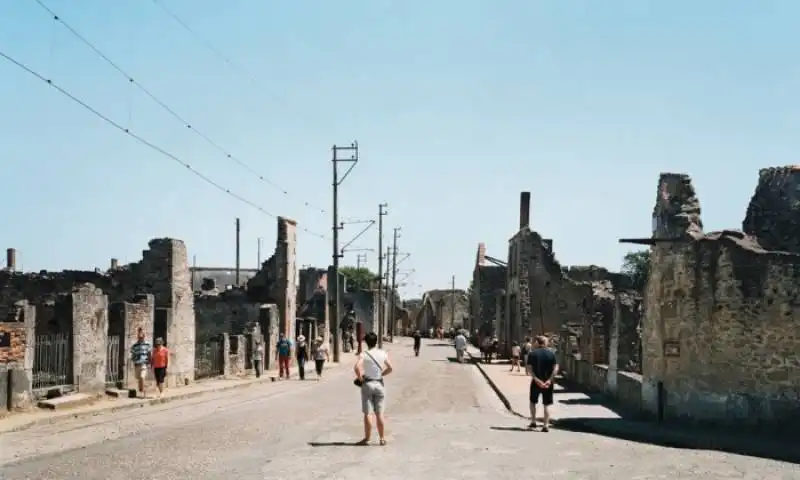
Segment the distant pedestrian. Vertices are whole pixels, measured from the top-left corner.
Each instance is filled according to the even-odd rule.
[[[295,349],[295,355],[297,362],[298,371],[300,380],[305,380],[305,365],[307,360],[309,356],[308,347],[305,336],[299,335],[297,338],[297,343]]]
[[[374,332],[370,332],[365,335],[365,340],[368,349],[359,357],[354,367],[356,377],[355,384],[360,386],[364,429],[364,438],[357,444],[365,446],[369,443],[372,431],[372,425],[369,413],[374,413],[377,428],[380,439],[380,445],[386,445],[384,416],[386,391],[384,381],[384,377],[390,374],[393,369],[387,352],[377,347],[378,337]]]
[[[137,342],[132,345],[131,350],[131,359],[134,366],[134,373],[138,388],[138,393],[145,399],[145,382],[151,361],[152,349],[151,345],[145,339],[145,334],[143,328],[139,327],[137,331]]]
[[[457,356],[457,361],[460,363],[464,363],[465,354],[467,345],[467,340],[463,333],[459,332],[455,337],[454,342],[455,347]]]
[[[279,366],[279,378],[283,378],[290,379],[290,365],[292,349],[292,341],[286,338],[284,333],[279,333],[279,340],[276,345],[276,356]]]
[[[253,361],[256,378],[260,378],[262,371],[262,362],[264,358],[264,348],[262,340],[256,340],[255,353]]]
[[[520,346],[517,341],[514,341],[512,345],[511,352],[511,367],[510,372],[513,372],[516,366],[517,372],[521,371],[520,368],[520,361],[522,350]]]
[[[315,367],[316,374],[319,379],[322,379],[323,370],[325,362],[330,360],[328,346],[324,343],[324,339],[322,337],[318,337],[315,341],[313,352]]]
[[[529,353],[533,350],[533,346],[530,337],[526,337],[522,346],[521,351],[521,362],[525,371],[526,375],[530,375],[530,368],[528,362],[528,357]]]
[[[170,351],[164,344],[163,338],[159,337],[155,341],[155,347],[152,353],[152,364],[159,397],[163,395],[164,386],[169,360]]]
[[[531,421],[529,428],[536,428],[537,424],[536,410],[539,398],[541,395],[544,413],[542,432],[548,432],[550,425],[550,408],[554,402],[554,380],[559,371],[559,367],[554,352],[548,348],[548,343],[547,338],[543,336],[536,337],[536,347],[528,356],[528,362],[532,376],[532,381],[530,387],[530,405]]]
[[[413,335],[413,346],[415,354],[415,356],[419,356],[420,348],[421,350],[422,337],[419,331],[420,330],[416,330]]]

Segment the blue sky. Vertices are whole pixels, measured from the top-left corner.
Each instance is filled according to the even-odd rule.
[[[689,172],[694,178],[707,229],[739,228],[761,167],[795,163],[800,145],[800,3],[792,1],[624,1],[354,0],[350,1],[160,0],[241,68],[231,68],[149,0],[45,0],[47,5],[160,99],[224,149],[291,194],[270,186],[207,144],[134,87],[31,0],[0,1],[0,50],[17,58],[115,120],[270,213],[292,217],[306,229],[330,237],[330,146],[359,140],[362,160],[341,188],[341,214],[344,219],[375,219],[380,201],[389,203],[386,240],[395,226],[403,226],[399,249],[413,254],[401,267],[415,270],[404,293],[447,287],[455,274],[457,287],[467,288],[478,241],[487,243],[490,255],[503,258],[517,224],[519,191],[532,191],[532,228],[553,239],[557,257],[566,265],[597,264],[616,269],[628,247],[616,243],[619,237],[648,236],[659,171]],[[273,250],[276,220],[207,185],[179,165],[117,131],[38,80],[0,59],[0,153],[4,183],[0,191],[4,209],[0,247],[16,247],[24,270],[106,267],[111,256],[135,262],[151,237],[183,238],[201,266],[234,264],[234,217],[242,218],[243,264],[255,265],[258,236]],[[330,241],[299,232],[299,264],[328,265]],[[374,228],[353,246],[375,249],[377,238]],[[346,241],[361,228],[352,224],[341,235]],[[376,254],[368,253],[370,266],[376,266]],[[344,263],[355,264],[355,252]]]

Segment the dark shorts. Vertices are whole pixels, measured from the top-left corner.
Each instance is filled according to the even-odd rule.
[[[155,379],[157,384],[161,384],[164,383],[166,375],[167,368],[166,367],[163,367],[159,368],[154,368],[154,373]]]
[[[533,382],[531,382],[530,391],[530,402],[534,405],[538,404],[539,398],[541,395],[543,405],[548,406],[552,405],[554,402],[554,385],[551,384],[550,388],[543,389],[538,386]]]

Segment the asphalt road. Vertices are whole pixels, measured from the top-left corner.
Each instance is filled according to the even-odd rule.
[[[520,478],[611,479],[800,479],[800,466],[790,464],[717,452],[673,449],[578,433],[554,430],[549,433],[524,431],[525,421],[508,414],[474,366],[454,364],[446,359],[455,355],[451,347],[427,343],[420,358],[413,357],[408,341],[390,348],[397,371],[387,379],[389,407],[388,445],[361,447],[337,444],[357,441],[361,435],[360,403],[349,365],[335,369],[322,381],[289,381],[209,395],[190,400],[3,434],[0,440],[0,471],[3,478],[16,480],[91,479],[277,479],[304,478],[345,479],[425,479]]]

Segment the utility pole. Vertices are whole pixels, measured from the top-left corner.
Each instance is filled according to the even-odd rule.
[[[393,233],[393,245],[392,249],[393,253],[392,257],[391,280],[391,289],[390,310],[391,314],[389,328],[389,337],[393,343],[393,339],[395,327],[395,310],[396,294],[397,258],[398,253],[397,246],[397,242],[401,228],[402,227],[395,227]]]
[[[387,208],[388,204],[386,202],[379,204],[378,229],[378,286],[377,284],[378,306],[376,316],[378,324],[377,328],[379,348],[382,348],[383,343],[382,339],[383,335],[383,304],[382,300],[383,290],[383,217],[388,214]]]
[[[257,241],[257,269],[260,270],[262,265],[261,258],[261,254],[262,238],[258,236]]]
[[[332,145],[332,168],[333,172],[332,191],[333,195],[332,222],[333,243],[332,248],[333,298],[331,302],[330,330],[333,337],[333,362],[339,362],[340,356],[340,333],[339,329],[340,319],[341,291],[340,285],[339,262],[341,255],[339,247],[339,233],[340,227],[338,219],[338,188],[358,162],[358,145],[355,141],[348,146],[341,147]],[[340,179],[338,172],[338,164],[343,162],[350,163],[350,167]],[[339,158],[338,153],[347,151],[351,152],[351,156],[347,158]]]
[[[383,331],[385,335],[388,331],[388,327],[391,321],[390,318],[393,314],[389,311],[390,305],[390,298],[389,294],[390,282],[390,269],[391,247],[387,246],[385,260],[386,258],[386,263],[384,275],[384,290],[385,294],[384,315]]]
[[[235,283],[236,287],[240,287],[240,219],[237,217],[235,221],[236,230],[235,239],[236,244],[235,257]]]
[[[367,254],[365,253],[363,254],[358,254],[357,257],[357,269],[363,268],[362,267],[362,261],[364,266],[365,265],[367,264]]]
[[[451,328],[455,328],[455,275],[452,276],[451,285]]]

